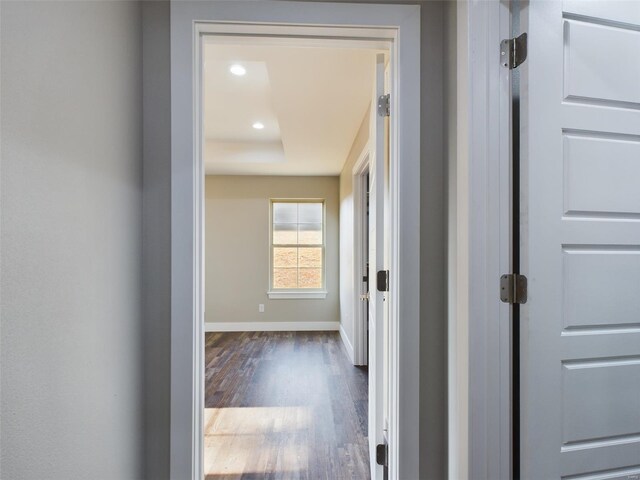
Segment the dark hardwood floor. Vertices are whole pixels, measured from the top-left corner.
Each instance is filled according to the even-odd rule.
[[[207,333],[205,348],[205,476],[206,480],[239,479],[352,479],[369,480],[367,432],[367,370],[351,365],[337,332],[244,332],[240,333]]]

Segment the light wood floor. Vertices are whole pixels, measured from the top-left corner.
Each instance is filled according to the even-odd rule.
[[[369,480],[367,432],[367,369],[355,367],[350,363],[337,332],[244,332],[240,333],[207,333],[205,348],[206,375],[205,446],[205,480],[240,479],[350,479]]]

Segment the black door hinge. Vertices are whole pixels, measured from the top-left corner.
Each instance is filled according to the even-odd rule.
[[[388,467],[388,446],[385,442],[384,444],[378,444],[376,447],[376,463],[381,466]]]
[[[504,67],[511,69],[515,69],[525,61],[527,57],[527,34],[526,32],[517,37],[503,40],[502,39],[500,47],[501,63]]]
[[[527,279],[524,275],[514,274],[506,274],[501,276],[500,281],[500,298],[502,302],[512,304],[525,304],[527,301]]]
[[[388,292],[389,290],[389,271],[387,270],[382,270],[377,272],[377,290],[381,292]]]
[[[390,116],[390,94],[386,94],[378,97],[377,112],[379,116],[386,117]]]

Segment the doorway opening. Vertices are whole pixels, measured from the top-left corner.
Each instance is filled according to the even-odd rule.
[[[419,396],[420,348],[420,163],[421,153],[420,130],[420,7],[416,5],[325,4],[309,2],[176,2],[171,7],[171,163],[172,177],[171,200],[171,272],[172,284],[171,307],[171,477],[198,480],[203,479],[205,376],[204,372],[205,292],[203,109],[203,48],[206,37],[257,37],[266,42],[282,38],[345,44],[388,49],[391,74],[389,111],[389,195],[391,207],[389,213],[390,256],[389,273],[384,279],[388,292],[379,292],[373,283],[378,271],[384,271],[384,265],[375,263],[370,255],[371,289],[379,303],[386,294],[389,316],[388,462],[390,479],[419,477],[420,457]],[[373,460],[376,447],[386,440],[378,417],[375,423],[369,420],[369,455]],[[383,381],[370,373],[383,367],[372,363],[376,356],[369,355],[369,390],[374,382]],[[372,464],[372,478],[382,478],[382,468]],[[373,177],[379,168],[370,168],[370,184],[380,186]],[[383,401],[369,394],[369,400],[381,408]],[[371,328],[369,345],[382,346],[373,341]],[[380,425],[372,434],[372,425]],[[378,411],[369,407],[369,413]]]
[[[369,173],[369,160],[368,149],[365,152],[355,165],[353,171],[354,201],[354,245],[361,247],[355,249],[354,264],[354,277],[359,288],[355,289],[354,332],[355,337],[354,350],[354,362],[358,365],[369,365],[369,298],[370,294],[369,263],[369,184],[370,180]]]
[[[304,475],[314,478],[382,478],[384,465],[376,464],[376,446],[384,442],[389,421],[388,380],[388,307],[393,301],[380,283],[368,281],[378,270],[389,271],[389,195],[389,131],[383,128],[384,116],[378,109],[379,98],[385,95],[384,69],[389,70],[390,50],[388,42],[304,37],[218,34],[210,32],[200,37],[200,153],[204,167],[204,351],[203,466],[205,479],[239,478],[245,475]],[[377,292],[369,292],[368,285],[377,286]],[[377,215],[370,222],[369,209]]]

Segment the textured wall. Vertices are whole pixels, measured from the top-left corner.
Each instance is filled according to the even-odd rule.
[[[142,476],[141,261],[141,203],[142,175],[140,7],[137,2],[94,1],[90,2],[2,2],[1,8],[1,235],[0,239],[1,337],[0,457],[2,478],[15,480],[134,479]]]

